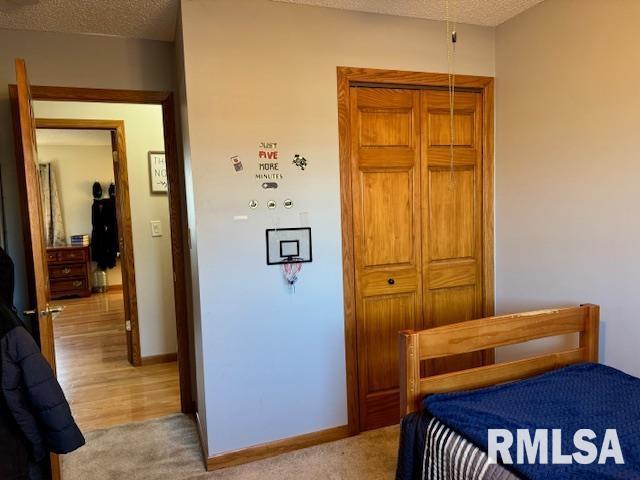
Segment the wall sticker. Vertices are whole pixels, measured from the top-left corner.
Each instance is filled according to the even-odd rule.
[[[259,145],[259,149],[258,158],[260,159],[277,160],[278,158],[277,142],[261,142]]]
[[[306,158],[298,154],[294,154],[294,158],[292,163],[302,170],[303,172],[307,166],[308,162]]]
[[[243,170],[243,166],[241,161],[238,155],[233,155],[235,156],[230,157],[230,159],[234,168],[237,173],[242,171]]]
[[[283,176],[280,170],[280,166],[278,161],[279,155],[278,146],[278,142],[260,142],[258,145],[258,169],[255,178],[262,181],[269,180],[269,181],[282,180]],[[262,182],[261,186],[264,188],[277,188],[277,182]]]

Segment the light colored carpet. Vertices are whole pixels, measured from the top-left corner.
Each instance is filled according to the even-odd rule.
[[[189,417],[182,415],[174,415],[166,418],[90,432],[86,435],[87,445],[63,458],[63,480],[153,480],[160,479],[183,480],[283,480],[287,479],[306,480],[386,480],[394,478],[398,443],[398,427],[390,427],[369,432],[342,440],[312,447],[244,465],[207,473],[202,460],[194,421]]]

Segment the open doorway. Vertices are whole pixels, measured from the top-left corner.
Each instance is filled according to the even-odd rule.
[[[24,315],[29,317],[34,337],[38,340],[44,357],[56,372],[53,326],[54,315],[57,309],[50,302],[49,282],[38,157],[35,134],[36,124],[33,113],[34,100],[99,104],[129,104],[159,105],[161,109],[168,189],[172,273],[175,304],[175,323],[177,339],[177,353],[179,377],[180,408],[183,413],[191,413],[195,411],[191,365],[192,351],[191,334],[187,317],[187,291],[188,239],[185,215],[185,197],[176,137],[173,93],[167,92],[94,89],[38,86],[31,86],[28,81],[25,62],[21,59],[16,59],[16,85],[9,85],[10,102],[12,111],[22,219],[23,219],[27,283],[29,296]],[[51,477],[58,480],[61,476],[59,455],[51,454]],[[104,390],[101,396],[108,397],[112,392]],[[50,115],[63,119],[66,115]],[[99,375],[95,380],[100,381]]]
[[[75,131],[92,132],[93,136],[108,135],[94,141],[110,152],[110,157],[103,162],[112,175],[100,179],[96,169],[90,176],[90,187],[83,192],[90,201],[84,205],[85,216],[91,210],[92,200],[91,184],[98,179],[106,198],[112,180],[116,188],[119,239],[116,269],[108,269],[101,296],[94,295],[96,263],[89,263],[91,247],[79,258],[78,267],[85,259],[86,273],[61,264],[54,275],[67,273],[79,276],[61,287],[62,279],[52,290],[55,305],[61,302],[68,308],[53,322],[62,336],[67,332],[67,343],[78,345],[77,330],[82,329],[88,334],[93,327],[106,327],[111,320],[113,338],[125,336],[124,350],[126,358],[119,368],[112,368],[109,375],[97,371],[89,375],[70,369],[58,372],[63,383],[66,377],[76,387],[80,378],[108,379],[115,372],[127,372],[141,385],[148,385],[132,395],[139,400],[123,414],[104,415],[92,424],[98,427],[150,418],[173,412],[193,413],[195,407],[192,392],[191,357],[187,314],[185,262],[184,194],[181,188],[176,142],[173,97],[170,92],[145,92],[32,86],[33,112],[38,119],[36,131],[50,138]],[[130,215],[129,190],[139,192],[164,206],[164,217],[158,218],[146,210],[142,216]],[[159,261],[148,258],[153,249],[143,244],[134,249],[136,235],[156,243],[163,241],[168,245],[169,254]],[[55,368],[54,328],[41,328],[39,334],[43,348]],[[103,309],[96,317],[102,319],[82,326],[64,325],[72,320],[74,310],[86,319],[85,311]],[[65,243],[71,243],[71,235],[82,237],[91,226],[73,228],[65,233]],[[158,372],[158,389],[144,379],[145,371]],[[164,289],[151,295],[145,294],[145,287],[162,281]],[[141,145],[136,130],[147,136],[154,130],[155,141]],[[69,357],[76,366],[87,362],[87,356],[70,353]],[[142,275],[135,263],[153,266],[151,277]],[[97,388],[96,398],[107,399],[112,394],[107,388]],[[139,113],[145,109],[153,111],[153,120]],[[159,191],[152,181],[158,183],[157,173],[164,175]],[[137,118],[127,117],[127,110],[138,110]],[[80,295],[67,295],[71,290],[80,289]],[[167,317],[167,311],[171,320],[160,322],[159,317]],[[121,283],[117,271],[118,265],[123,273]],[[99,342],[100,335],[94,333],[93,340]],[[53,260],[62,260],[62,256],[52,255]],[[99,405],[93,404],[93,411],[100,411]],[[91,306],[82,306],[83,302],[94,302]],[[156,167],[161,159],[165,168]],[[15,87],[10,87],[10,92],[15,95]],[[35,293],[36,285],[31,285],[31,291]],[[32,249],[28,241],[25,247]]]
[[[126,356],[132,365],[141,365],[136,282],[131,221],[131,207],[123,120],[57,119],[36,119],[36,133],[48,268],[51,299],[62,305],[62,299],[77,297],[86,298],[96,293],[112,292],[122,298],[120,327],[126,332]],[[55,103],[46,102],[33,105],[45,111],[57,108]],[[65,105],[66,113],[79,109]],[[167,210],[167,205],[160,205],[160,211]],[[164,246],[165,256],[169,246]],[[145,208],[142,201],[138,208]]]
[[[169,225],[169,204],[166,193],[162,117],[160,107],[151,105],[105,105],[52,102],[34,102],[34,112],[40,116],[65,115],[79,118],[36,118],[37,138],[51,299],[64,310],[52,321],[58,375],[79,424],[85,431],[133,421],[139,421],[179,412],[180,404],[175,315],[171,266],[171,243],[161,227]],[[124,120],[85,119],[92,112],[103,116],[118,116]],[[140,178],[148,175],[156,180],[156,185],[141,186]],[[150,222],[152,232],[140,231],[145,219]],[[125,122],[129,128],[129,143],[125,133]],[[132,215],[139,225],[132,226]]]

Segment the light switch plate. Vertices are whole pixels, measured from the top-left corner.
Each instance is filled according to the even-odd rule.
[[[161,223],[159,220],[154,220],[150,222],[151,224],[151,233],[152,237],[160,237],[162,236],[162,232]]]

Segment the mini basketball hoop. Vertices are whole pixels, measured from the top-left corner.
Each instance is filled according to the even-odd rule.
[[[295,292],[295,285],[298,280],[303,263],[312,262],[311,228],[307,227],[300,228],[288,228],[266,229],[266,255],[267,265],[281,265],[282,273],[289,287],[290,291]]]

